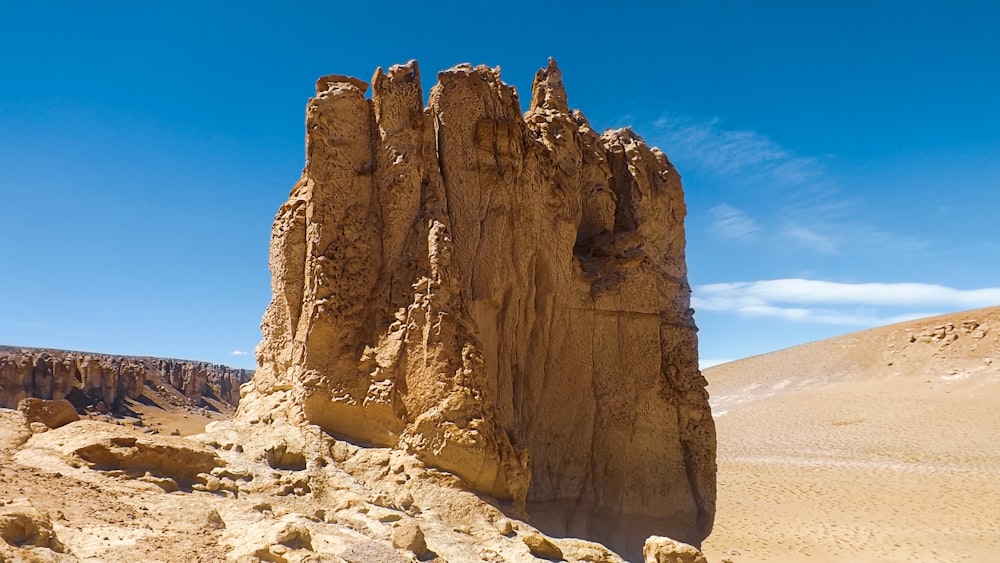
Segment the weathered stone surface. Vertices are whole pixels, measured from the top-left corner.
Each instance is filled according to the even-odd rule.
[[[52,429],[60,427],[80,419],[74,407],[68,400],[48,400],[32,398],[21,399],[18,405],[18,410],[23,413],[28,422],[39,422]]]
[[[118,412],[125,398],[136,399],[148,382],[161,380],[182,394],[181,400],[196,405],[203,396],[212,396],[235,407],[239,400],[239,386],[250,379],[252,372],[221,365],[181,360],[145,357],[116,356],[101,354],[0,346],[0,407],[15,408],[22,399],[30,397],[48,400],[59,400],[67,398],[93,405],[103,412]]]
[[[425,109],[418,65],[414,62],[375,72],[367,100],[365,82],[338,76],[323,77],[307,107],[307,167],[274,221],[270,256],[273,299],[264,316],[257,374],[245,390],[237,416],[242,421],[309,423],[354,441],[409,450],[431,465],[455,473],[479,491],[529,507],[534,523],[553,535],[576,535],[637,549],[650,533],[662,533],[697,544],[710,532],[715,510],[715,434],[703,379],[697,369],[696,331],[690,307],[684,252],[684,202],[679,176],[664,154],[628,129],[596,133],[581,113],[569,109],[560,71],[553,62],[537,74],[528,111],[523,115],[516,90],[500,80],[499,69],[461,65],[440,73]]]
[[[702,552],[694,547],[665,537],[657,536],[650,536],[645,542],[643,550],[644,563],[708,563]]]
[[[147,474],[151,478],[143,479],[166,488],[174,488],[170,484],[157,480],[170,479],[185,489],[201,480],[200,473],[210,474],[213,469],[225,465],[215,450],[208,446],[181,438],[144,434],[133,428],[105,424],[94,420],[83,420],[34,437],[32,441],[40,447],[48,447],[71,459],[78,459],[95,469],[105,471],[121,471],[135,478],[140,478]]]
[[[423,532],[417,523],[410,521],[402,523],[394,529],[392,539],[394,545],[398,548],[407,550],[415,554],[418,558],[424,556],[428,550]]]
[[[563,558],[563,554],[560,548],[549,539],[540,533],[534,532],[524,537],[523,540],[532,555],[536,557],[560,562]]]
[[[32,433],[30,429],[29,423],[22,412],[8,409],[0,408],[0,451],[12,451],[24,444],[30,437]]]
[[[57,538],[48,515],[39,511],[25,498],[0,507],[0,540],[12,547],[37,547],[46,548],[57,553],[63,552],[64,548]]]

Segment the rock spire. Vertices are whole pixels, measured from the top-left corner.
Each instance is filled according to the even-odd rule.
[[[570,111],[560,69],[553,60],[536,75],[527,112],[523,113],[516,90],[500,80],[500,69],[464,64],[439,73],[426,108],[416,61],[374,72],[369,100],[363,80],[335,75],[321,78],[307,108],[306,167],[274,221],[270,254],[273,299],[264,316],[256,376],[244,389],[237,417],[251,422],[315,424],[331,434],[360,442],[415,452],[426,464],[457,474],[474,489],[527,508],[535,524],[554,534],[581,535],[609,543],[639,546],[653,532],[697,544],[711,531],[715,507],[715,433],[703,377],[698,372],[696,333],[686,275],[683,194],[679,175],[664,154],[627,128],[598,134],[579,111]]]

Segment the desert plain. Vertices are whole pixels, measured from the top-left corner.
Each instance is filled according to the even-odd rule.
[[[907,322],[817,342],[706,369],[718,437],[718,509],[714,530],[702,547],[709,561],[757,562],[828,561],[998,561],[1000,550],[1000,307]]]

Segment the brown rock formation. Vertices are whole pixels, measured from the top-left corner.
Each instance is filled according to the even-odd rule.
[[[77,403],[99,403],[112,412],[119,410],[125,398],[137,399],[147,383],[161,380],[182,393],[191,404],[197,404],[203,396],[212,396],[235,407],[239,400],[239,386],[249,380],[253,372],[210,363],[147,357],[116,356],[101,354],[0,346],[0,408],[15,408],[22,399],[31,397],[48,400],[71,398]]]
[[[650,533],[666,534],[696,545],[711,531],[715,497],[715,435],[703,379],[697,369],[696,330],[691,313],[684,255],[684,202],[679,176],[664,155],[627,129],[597,134],[579,111],[570,111],[559,69],[552,62],[536,76],[529,110],[523,116],[516,90],[500,80],[499,69],[461,65],[439,74],[426,109],[416,61],[374,73],[371,100],[364,81],[340,76],[322,77],[307,108],[307,165],[273,224],[271,251],[273,301],[264,316],[257,372],[240,405],[239,420],[308,422],[352,440],[407,449],[431,465],[455,473],[479,491],[527,505],[536,523],[552,534],[586,536],[638,550]]]
[[[65,400],[49,400],[34,398],[21,399],[18,405],[18,410],[22,412],[28,422],[39,422],[50,428],[58,428],[80,419],[72,404]]]

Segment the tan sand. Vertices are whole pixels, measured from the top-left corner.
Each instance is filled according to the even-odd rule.
[[[702,546],[710,561],[756,562],[813,561],[1000,561],[1000,307],[896,325],[789,349],[706,370],[718,429],[719,488],[718,511],[714,532]]]

